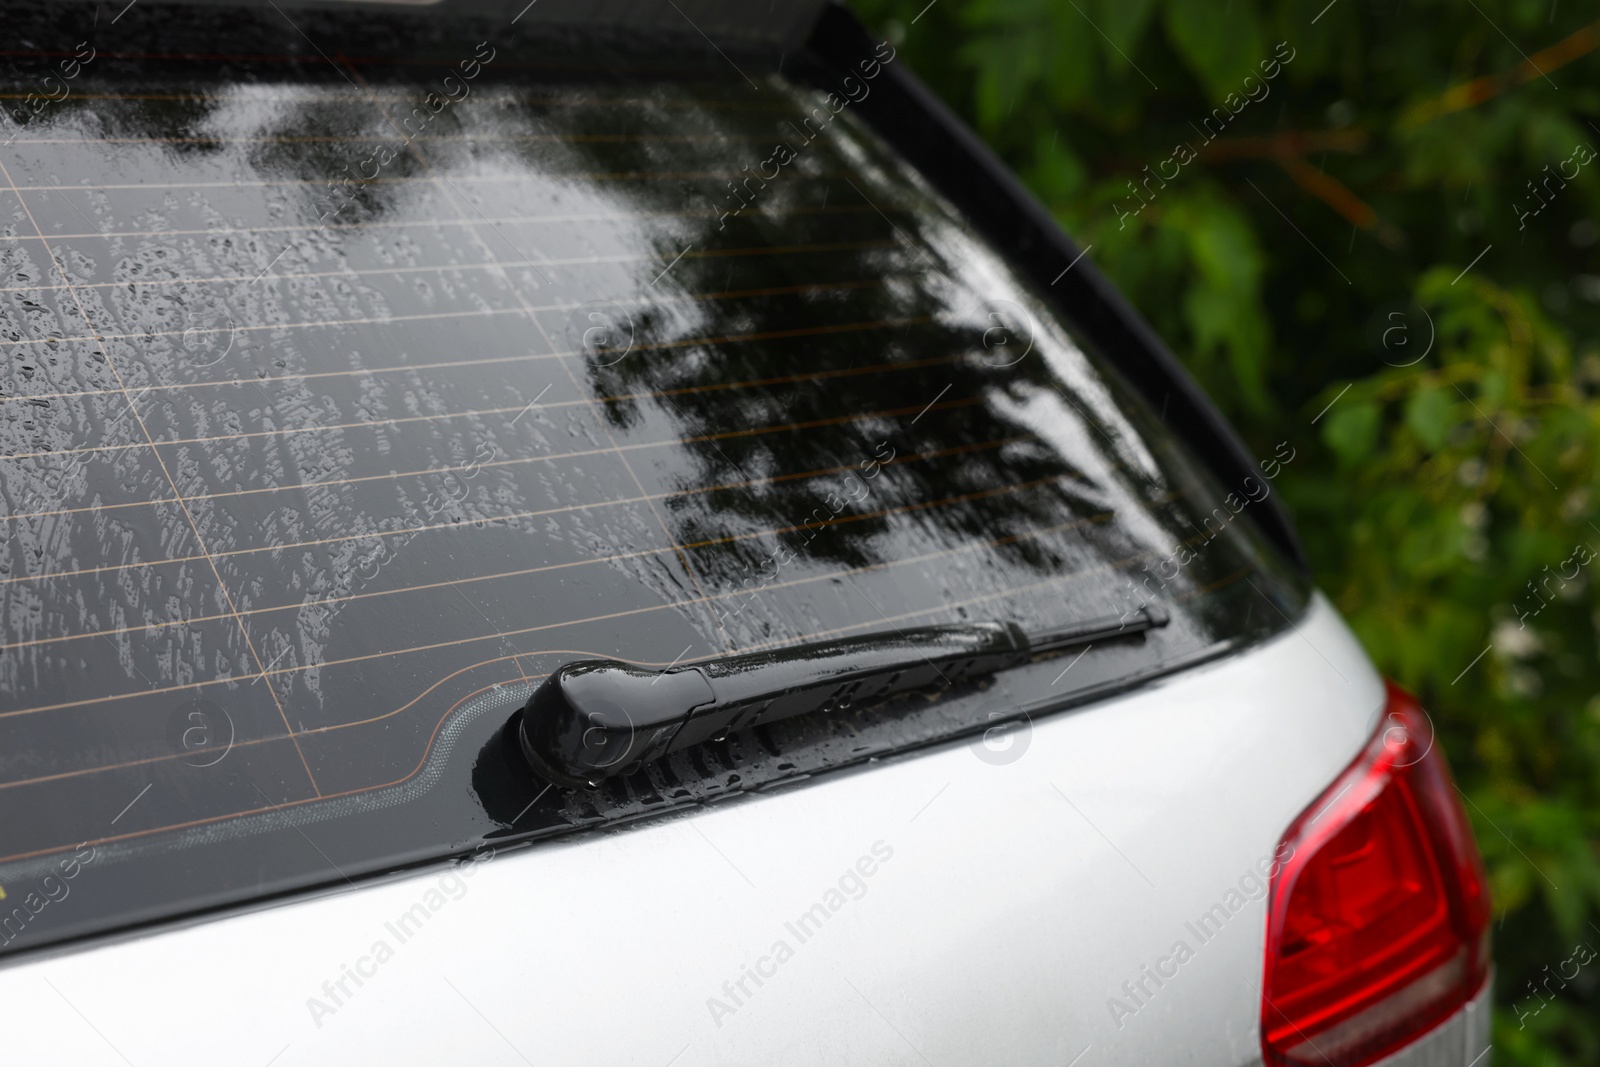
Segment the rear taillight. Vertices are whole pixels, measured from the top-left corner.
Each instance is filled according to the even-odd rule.
[[[1454,1013],[1481,989],[1488,973],[1490,907],[1482,865],[1442,753],[1436,748],[1430,724],[1413,697],[1390,685],[1385,719],[1360,757],[1290,826],[1277,853],[1284,860],[1273,878],[1269,903],[1262,1013],[1263,1058],[1269,1067],[1352,1067],[1372,1063],[1418,1037]]]

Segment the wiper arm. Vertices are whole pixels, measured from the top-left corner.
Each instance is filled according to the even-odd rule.
[[[954,684],[1018,666],[1036,656],[1165,626],[1170,619],[1165,609],[1149,604],[1130,615],[1105,617],[1030,635],[1013,622],[986,622],[918,628],[734,656],[658,671],[641,669],[611,659],[568,661],[540,683],[523,710],[519,744],[533,769],[555,783],[571,786],[593,785],[680,750],[735,731],[815,711],[838,710],[941,684]]]

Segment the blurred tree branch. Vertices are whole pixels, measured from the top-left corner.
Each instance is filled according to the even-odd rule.
[[[1364,129],[1345,129],[1313,132],[1290,131],[1267,136],[1254,136],[1220,139],[1207,145],[1199,155],[1208,163],[1258,159],[1272,159],[1305,191],[1323,202],[1356,227],[1376,234],[1387,247],[1396,247],[1403,242],[1403,235],[1394,227],[1382,221],[1374,209],[1346,185],[1308,162],[1304,155],[1313,152],[1362,152],[1371,140]]]
[[[1600,47],[1600,20],[1578,30],[1556,44],[1536,53],[1511,69],[1495,74],[1485,75],[1453,87],[1438,97],[1411,106],[1402,113],[1399,124],[1402,128],[1415,127],[1448,114],[1474,107],[1506,91],[1536,78],[1543,77]]]

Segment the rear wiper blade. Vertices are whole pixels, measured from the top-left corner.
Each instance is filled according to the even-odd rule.
[[[916,628],[733,656],[655,671],[601,658],[566,662],[539,685],[521,712],[520,747],[533,770],[555,783],[571,786],[594,785],[685,748],[747,728],[803,714],[877,702],[902,693],[969,680],[1018,666],[1036,656],[1166,626],[1170,617],[1162,607],[1147,604],[1137,611],[1030,634],[1014,623],[998,621]]]

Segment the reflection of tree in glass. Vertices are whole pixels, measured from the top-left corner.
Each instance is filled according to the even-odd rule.
[[[998,369],[984,342],[990,324],[979,315],[953,322],[951,312],[984,297],[964,284],[964,267],[938,253],[935,216],[907,210],[906,196],[886,181],[872,181],[880,164],[866,140],[842,124],[813,141],[771,183],[748,179],[746,167],[769,154],[772,140],[800,140],[786,119],[803,115],[784,96],[762,93],[770,112],[674,109],[675,129],[699,133],[706,142],[605,140],[581,145],[594,171],[721,172],[738,178],[751,207],[723,222],[714,193],[734,204],[725,179],[633,183],[610,190],[631,211],[684,212],[653,235],[662,266],[691,248],[652,286],[655,264],[642,271],[633,297],[655,300],[634,315],[635,353],[629,358],[586,368],[595,394],[612,397],[605,414],[620,429],[639,428],[649,414],[665,417],[699,463],[677,482],[683,490],[726,486],[669,500],[679,542],[698,544],[760,529],[829,524],[788,536],[812,557],[858,566],[883,560],[878,538],[900,520],[934,525],[959,541],[1012,539],[998,550],[1042,570],[1061,564],[1045,539],[1020,536],[1104,509],[1104,491],[1072,492],[1072,468],[994,402],[1002,395],[1019,402],[1052,382],[1041,359]],[[695,555],[724,581],[767,550],[746,542]],[[608,111],[607,131],[659,132],[660,123],[635,112]]]

